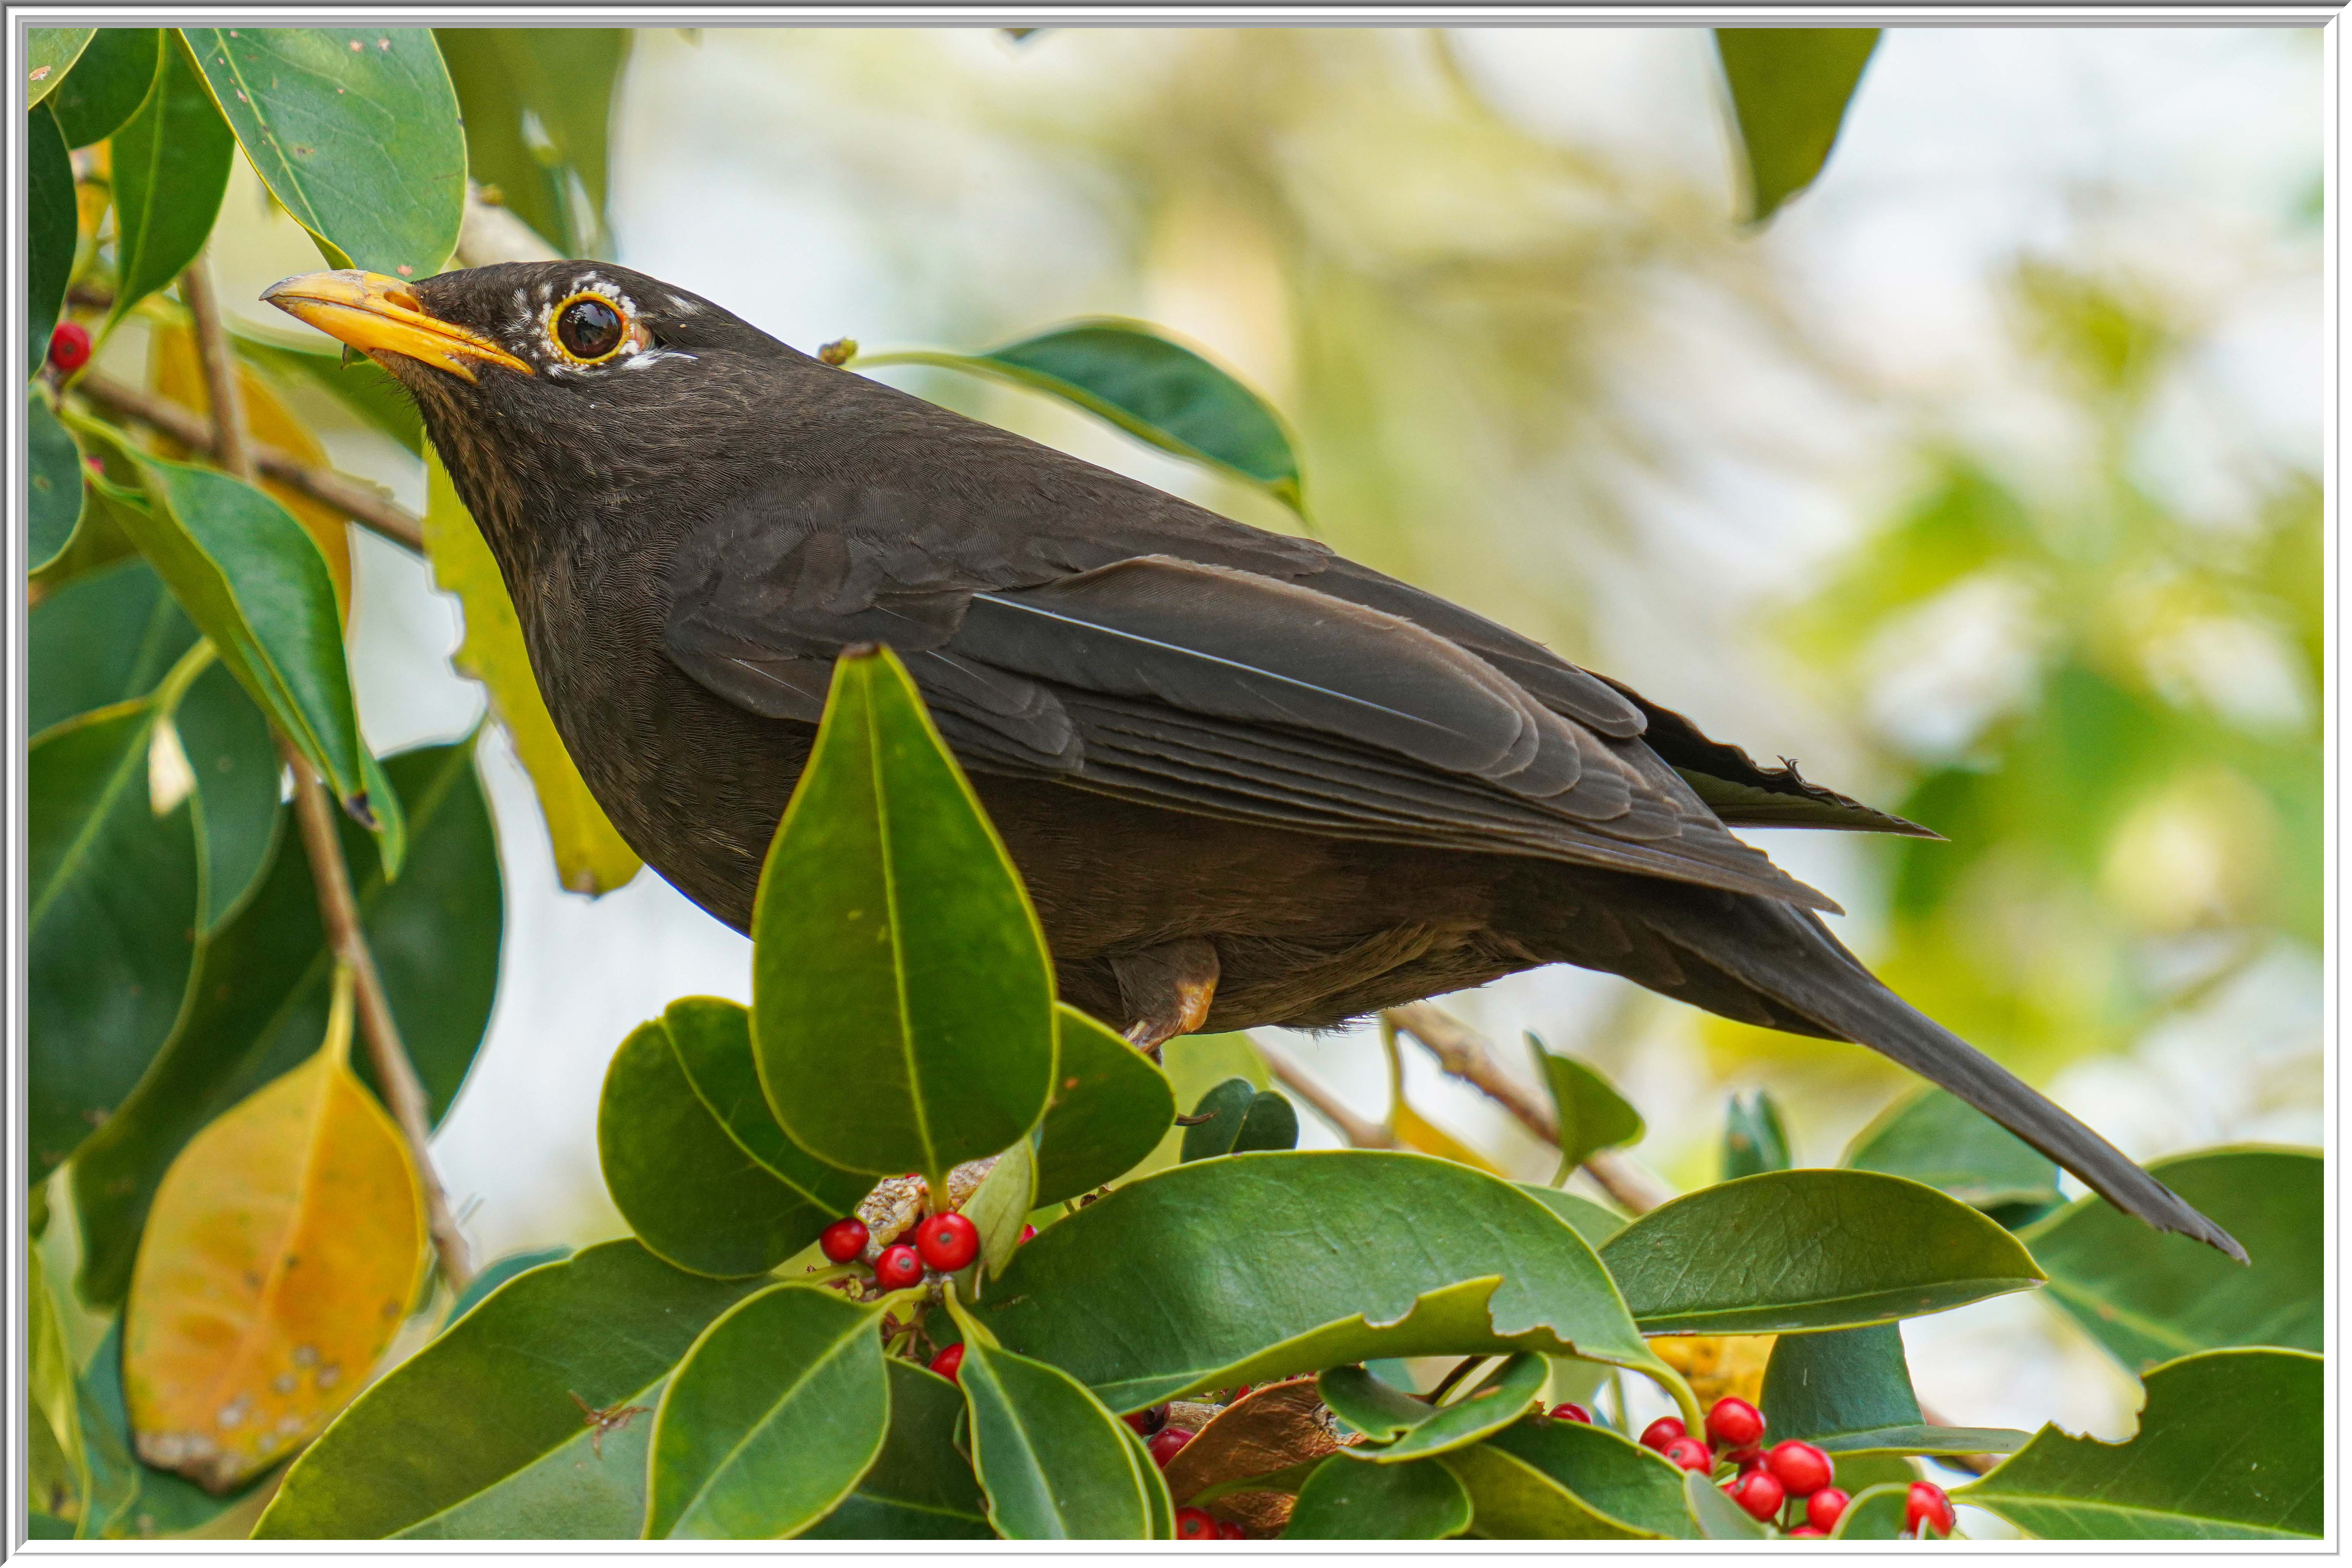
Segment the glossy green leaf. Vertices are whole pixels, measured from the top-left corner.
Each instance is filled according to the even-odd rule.
[[[1814,1439],[1816,1446],[1836,1457],[1841,1465],[1865,1457],[1894,1456],[1934,1456],[1953,1457],[1981,1454],[2006,1455],[2024,1447],[2031,1435],[2012,1428],[1941,1426],[1919,1423],[1843,1433]]]
[[[600,1162],[608,1193],[642,1243],[677,1267],[719,1278],[764,1274],[809,1245],[843,1210],[788,1184],[752,1155],[694,1089],[664,1022],[655,1019],[632,1032],[613,1057],[604,1079],[596,1124]]]
[[[172,714],[173,727],[194,783],[193,801],[203,889],[200,931],[209,935],[253,893],[269,865],[281,826],[282,765],[267,721],[227,669],[215,662],[195,679]]]
[[[1888,1323],[1828,1332],[1782,1335],[1774,1342],[1760,1401],[1769,1429],[1778,1436],[1809,1440],[1843,1459],[1862,1455],[2009,1453],[2022,1446],[2028,1435],[2007,1429],[1945,1427],[1925,1424],[1911,1383],[1899,1328]]]
[[[1381,1464],[1406,1462],[1467,1446],[1520,1419],[1539,1403],[1550,1369],[1542,1356],[1524,1353],[1509,1358],[1476,1387],[1448,1405],[1433,1405],[1394,1389],[1360,1366],[1328,1369],[1318,1379],[1318,1393],[1335,1414],[1371,1439],[1371,1446],[1346,1450],[1346,1458]]]
[[[566,1245],[508,1254],[484,1267],[450,1304],[444,1316],[443,1330],[456,1323],[507,1282],[532,1269],[565,1260],[572,1255],[574,1249]]]
[[[1233,1153],[1295,1149],[1298,1124],[1294,1106],[1276,1090],[1253,1089],[1244,1079],[1231,1079],[1206,1092],[1194,1106],[1192,1114],[1211,1119],[1185,1128],[1181,1158],[1185,1162]]]
[[[254,168],[287,211],[313,236],[331,265],[422,279],[441,270],[456,246],[465,200],[466,152],[456,95],[429,30],[421,28],[245,27],[182,29],[213,96]]]
[[[1443,1461],[1463,1483],[1473,1501],[1472,1535],[1491,1539],[1612,1540],[1680,1538],[1693,1533],[1684,1508],[1680,1472],[1655,1454],[1603,1427],[1532,1418],[1506,1428],[1481,1444],[1447,1454]]]
[[[143,494],[137,487],[135,467],[118,454],[114,462],[128,483],[120,483],[85,466],[78,519],[67,543],[54,557],[27,570],[28,584],[47,595],[138,554],[121,518],[126,510],[146,510]],[[86,460],[92,455],[86,447],[83,454]]]
[[[1513,1184],[1545,1205],[1577,1230],[1586,1242],[1597,1250],[1630,1223],[1624,1216],[1600,1204],[1558,1189],[1521,1183]]]
[[[2056,1163],[1941,1088],[1927,1087],[1895,1102],[1855,1137],[1840,1163],[1847,1166],[1904,1176],[1934,1187],[1982,1210],[2014,1205],[2043,1205],[2060,1201]]]
[[[1361,1365],[1345,1365],[1325,1369],[1317,1378],[1318,1394],[1333,1415],[1374,1443],[1391,1443],[1436,1414],[1436,1407],[1381,1378]]]
[[[1595,1068],[1573,1055],[1551,1052],[1535,1034],[1528,1033],[1525,1037],[1543,1073],[1553,1100],[1559,1126],[1560,1177],[1584,1163],[1594,1152],[1638,1142],[1646,1132],[1643,1117]]]
[[[163,33],[154,27],[107,27],[97,29],[79,60],[49,101],[68,147],[80,148],[106,140],[139,110],[160,73]]]
[[[1702,1189],[1663,1205],[1625,1227],[1601,1251],[1644,1332],[1762,1333],[1851,1327],[1928,1313],[2042,1283],[2042,1274],[2020,1243],[1982,1214],[1917,1183],[1873,1172],[1805,1169],[1768,1173]]]
[[[1154,447],[1233,475],[1265,489],[1295,509],[1302,505],[1299,465],[1291,437],[1273,408],[1228,372],[1143,322],[1107,318],[1072,323],[976,356],[916,351],[862,356],[854,362],[857,369],[891,363],[924,363],[964,371],[1021,384],[1072,402]]]
[[[118,287],[108,326],[121,321],[141,300],[169,285],[199,254],[217,216],[229,175],[235,142],[184,48],[174,46],[164,48],[159,75],[137,112],[111,139],[112,198],[115,211]]]
[[[2051,1277],[2047,1299],[2063,1308],[2127,1368],[2135,1370],[2196,1351],[2255,1344],[2315,1351],[2324,1348],[2326,1222],[2325,1164],[2318,1152],[2281,1147],[2242,1146],[2205,1151],[2151,1164],[2151,1173],[2242,1241],[2251,1261],[2242,1266],[2184,1237],[2156,1232],[2095,1197],[2085,1198],[2029,1230],[2021,1237]]]
[[[957,1449],[955,1433],[965,1405],[959,1386],[907,1360],[888,1361],[889,1425],[882,1449],[852,1494],[823,1520],[802,1532],[802,1540],[965,1540],[995,1538],[986,1520],[987,1500],[967,1458]]]
[[[652,1436],[646,1538],[773,1540],[795,1536],[846,1498],[881,1450],[889,1420],[889,1389],[877,1325],[881,1306],[858,1305],[826,1289],[786,1283],[746,1299],[711,1323],[691,1348],[664,1393]]]
[[[601,250],[608,185],[608,140],[615,88],[628,55],[631,35],[625,28],[495,27],[437,28],[435,35],[461,105],[470,171],[478,183],[496,189],[503,205],[569,256],[585,256]]]
[[[62,313],[78,238],[78,203],[71,164],[64,137],[51,111],[38,107],[29,113],[26,123],[27,215],[26,279],[27,293],[27,374],[38,373],[47,356],[50,337]]]
[[[310,863],[296,835],[287,831],[259,889],[204,946],[184,1016],[139,1087],[76,1157],[73,1181],[85,1244],[78,1292],[96,1305],[121,1301],[150,1199],[171,1159],[205,1121],[315,1052],[326,1027],[331,964],[324,946]],[[399,752],[383,766],[415,833],[411,861],[398,882],[386,882],[370,835],[346,819],[339,827],[362,921],[400,1032],[436,1122],[455,1101],[487,1028],[498,983],[503,900],[495,835],[467,742]]]
[[[1334,1455],[1317,1467],[1300,1490],[1282,1538],[1288,1540],[1443,1540],[1463,1533],[1472,1521],[1470,1496],[1444,1465],[1432,1460],[1385,1466],[1353,1465]]]
[[[646,1438],[660,1386],[707,1324],[757,1286],[712,1280],[672,1268],[631,1240],[589,1247],[567,1261],[521,1275],[370,1388],[298,1459],[254,1531],[257,1539],[379,1539],[392,1537],[635,1538],[644,1520]],[[600,1426],[583,1409],[605,1415]]]
[[[1018,873],[896,657],[886,651],[840,658],[813,752],[781,822],[763,870],[753,918],[753,1036],[770,1106],[793,1140],[828,1163],[877,1174],[921,1172],[940,1189],[950,1167],[1006,1148],[1042,1117],[1055,1080],[1052,977],[1042,936]]]
[[[1849,103],[1880,37],[1877,28],[1716,28],[1715,37],[1746,155],[1750,221],[1762,222],[1818,176],[1838,136]]]
[[[319,772],[345,807],[380,828],[383,856],[396,874],[405,836],[397,797],[371,800],[367,784],[373,763],[359,731],[334,588],[324,559],[300,522],[265,492],[215,469],[142,456],[154,508],[149,513],[128,512],[139,547],[247,691]]]
[[[1177,1102],[1166,1074],[1114,1031],[1066,1004],[1056,1004],[1058,1058],[1054,1095],[1043,1123],[1036,1161],[1037,1205],[1059,1203],[1111,1182],[1150,1156],[1171,1124]]]
[[[989,1276],[1000,1275],[1013,1255],[1029,1214],[1040,1205],[1036,1196],[1036,1163],[1032,1141],[1024,1137],[999,1155],[978,1188],[961,1205],[961,1211],[979,1231],[982,1269]]]
[[[1723,1179],[1728,1181],[1764,1173],[1787,1170],[1793,1163],[1779,1108],[1768,1091],[1758,1090],[1752,1100],[1736,1094],[1727,1107],[1723,1152]]]
[[[65,1160],[121,1106],[173,1030],[194,961],[199,889],[196,847],[190,814],[184,805],[159,816],[151,807],[148,754],[159,723],[160,703],[149,700],[99,710],[50,731],[31,747],[26,763],[26,999],[29,1047],[26,1161],[29,1179],[37,1183]]]
[[[1765,1527],[1734,1502],[1708,1475],[1688,1472],[1682,1478],[1685,1508],[1697,1538],[1707,1540],[1755,1540],[1766,1537]]]
[[[788,1138],[769,1110],[759,1080],[751,1042],[750,1012],[740,1004],[717,997],[687,997],[672,1002],[662,1016],[674,1053],[694,1090],[743,1151],[781,1181],[834,1216],[849,1213],[872,1187],[869,1178],[824,1164]]]
[[[47,564],[67,548],[79,520],[81,507],[83,463],[77,445],[42,397],[27,393],[27,562],[33,571]]]
[[[37,737],[55,724],[102,707],[148,695],[198,637],[150,566],[134,559],[72,581],[45,596],[28,616],[26,670],[27,732]]]
[[[1645,1367],[1655,1364],[1607,1274],[1578,1234],[1535,1199],[1464,1165],[1415,1154],[1361,1150],[1250,1153],[1177,1166],[1129,1184],[1032,1239],[976,1312],[1006,1347],[1065,1367],[1124,1412],[1177,1395],[1377,1357],[1530,1350]],[[1414,1225],[1408,1216],[1445,1215],[1444,1225]],[[1149,1321],[1154,1332],[1139,1338],[1129,1325]]]
[[[1842,1540],[1894,1541],[1906,1538],[1909,1481],[1881,1483],[1854,1492],[1833,1530],[1832,1537]]]
[[[1988,1508],[2028,1533],[2048,1540],[2246,1540],[2322,1536],[2326,1527],[2327,1398],[2322,1357],[2294,1350],[2239,1349],[2202,1352],[2154,1367],[2145,1376],[2146,1401],[2136,1435],[2122,1444],[2108,1444],[2044,1426],[2025,1447],[1984,1478],[1954,1492],[1956,1500]]]
[[[62,85],[90,42],[96,30],[89,27],[29,27],[26,31],[26,107],[36,108]]]
[[[1054,1366],[990,1345],[966,1321],[965,1355],[957,1378],[968,1405],[972,1463],[989,1504],[989,1520],[1000,1535],[1014,1540],[1145,1540],[1153,1534],[1153,1510],[1139,1456],[1119,1421],[1078,1381]]]

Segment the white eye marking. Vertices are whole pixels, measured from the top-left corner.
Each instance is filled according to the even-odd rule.
[[[670,359],[693,363],[698,357],[679,351],[653,349],[642,352],[620,363],[620,368],[632,370],[645,368]]]

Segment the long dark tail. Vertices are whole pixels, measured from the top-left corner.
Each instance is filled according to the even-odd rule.
[[[1588,921],[1569,914],[1569,924],[1583,928],[1571,961],[1613,971],[1717,1012],[1865,1045],[1955,1094],[2068,1170],[2115,1205],[2156,1228],[2191,1237],[2243,1263],[2246,1253],[2233,1238],[2086,1126],[1970,1045],[1909,1005],[1867,971],[1813,913],[1774,900],[1680,886],[1649,879],[1612,877],[1605,898],[1578,912],[1589,916],[1601,909],[1675,950],[1674,984],[1660,984],[1639,960],[1646,942],[1612,943],[1620,950],[1595,963]]]

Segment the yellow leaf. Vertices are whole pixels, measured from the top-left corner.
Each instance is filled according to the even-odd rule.
[[[1763,1381],[1775,1335],[1748,1336],[1664,1336],[1647,1342],[1662,1361],[1685,1376],[1703,1408],[1727,1395],[1742,1398],[1752,1404],[1760,1404]]]
[[[158,1190],[135,1264],[124,1316],[123,1382],[136,1451],[148,1464],[182,1473],[216,1493],[235,1489],[315,1436],[368,1380],[415,1297],[426,1258],[425,1209],[417,1175],[395,1125],[350,1068],[351,980],[340,971],[322,1049],[209,1123],[173,1161]]]
[[[481,682],[534,785],[548,829],[562,885],[571,891],[596,896],[625,885],[642,864],[603,812],[570,755],[543,702],[514,608],[495,558],[433,450],[426,452],[427,504],[423,531],[436,584],[458,599],[463,613],[464,638],[453,659],[458,668]]]
[[[247,427],[255,441],[284,451],[309,465],[331,467],[326,452],[313,435],[286,407],[269,385],[249,365],[239,363],[238,371]],[[157,322],[150,335],[150,382],[158,395],[210,416],[210,398],[192,329]],[[350,610],[352,567],[346,515],[274,480],[263,479],[260,487],[299,519],[325,558],[334,584],[340,613],[347,623]],[[175,443],[158,437],[157,445],[165,458],[183,458],[189,455]]]
[[[1382,1045],[1388,1059],[1391,1091],[1390,1131],[1403,1147],[1465,1164],[1495,1176],[1508,1178],[1501,1168],[1420,1115],[1410,1104],[1404,1090],[1401,1053],[1393,1026],[1383,1016],[1381,1026]]]

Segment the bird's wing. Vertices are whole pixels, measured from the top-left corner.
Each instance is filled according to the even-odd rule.
[[[779,524],[772,514],[761,526],[718,530],[680,552],[665,638],[672,658],[706,687],[755,713],[811,722],[820,717],[834,655],[848,642],[886,642],[907,662],[950,745],[975,769],[1042,776],[1163,807],[1347,837],[1550,858],[1758,892],[1821,909],[1835,906],[1730,835],[1685,782],[1636,739],[1603,735],[1536,697],[1489,661],[1412,619],[1317,591],[1318,574],[1295,580],[1156,554],[1059,573],[988,543],[976,560],[969,531],[912,549],[895,529]]]

